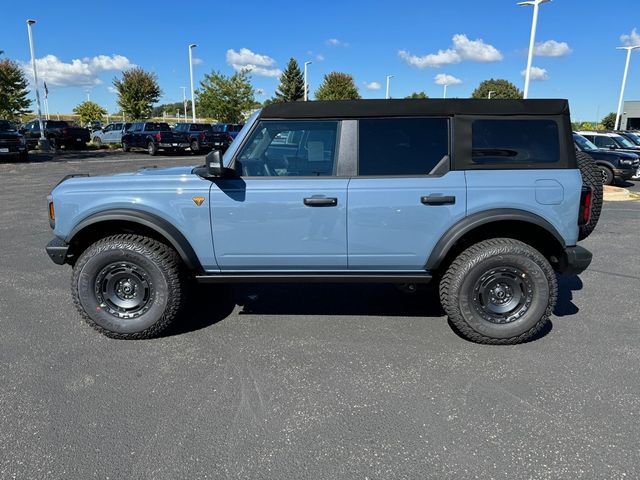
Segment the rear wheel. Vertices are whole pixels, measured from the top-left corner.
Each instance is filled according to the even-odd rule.
[[[192,152],[199,152],[200,148],[200,144],[199,144],[198,140],[195,139],[191,141],[190,148]]]
[[[147,145],[147,151],[149,155],[153,156],[157,154],[158,148],[156,144],[152,141],[149,141]]]
[[[21,162],[27,162],[29,159],[29,154],[27,150],[23,151],[18,154],[18,160]]]
[[[603,199],[603,183],[605,183],[605,178],[600,168],[606,169],[610,174],[613,180],[613,173],[605,167],[598,166],[593,159],[586,153],[577,151],[576,154],[578,166],[581,173],[583,184],[590,187],[592,192],[591,212],[589,222],[579,227],[579,240],[583,240],[589,236],[595,228],[598,222],[602,207]]]
[[[139,235],[123,234],[105,238],[95,243],[82,253],[74,267],[72,279],[72,290],[74,302],[83,318],[93,327],[109,337],[124,339],[141,339],[155,336],[165,329],[179,314],[184,304],[187,280],[181,260],[174,250],[155,240]]]
[[[125,152],[129,152],[131,148],[130,145],[127,140],[122,140],[121,142],[123,151]]]
[[[101,147],[102,143],[102,142],[101,138],[96,136],[96,137],[93,138],[93,142],[97,147]]]
[[[557,283],[555,274],[550,264],[539,252],[523,242],[506,238],[499,238],[481,242],[470,247],[459,255],[449,267],[440,283],[440,296],[443,307],[450,321],[460,334],[474,342],[488,344],[516,344],[532,339],[547,325],[557,299]]]

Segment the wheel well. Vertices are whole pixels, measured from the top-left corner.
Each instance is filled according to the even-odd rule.
[[[184,254],[176,248],[172,241],[156,230],[152,228],[134,221],[122,220],[106,220],[94,223],[87,226],[74,235],[69,244],[69,262],[72,266],[78,258],[90,245],[103,238],[114,235],[127,233],[141,235],[151,238],[160,242],[177,251],[187,266],[192,269],[196,269],[199,267],[192,264],[192,259],[186,258]]]
[[[437,271],[443,272],[463,250],[476,243],[494,238],[509,238],[518,240],[538,250],[552,265],[556,265],[561,257],[564,247],[552,233],[540,226],[525,221],[515,220],[506,220],[483,224],[463,234],[448,251],[438,266]]]

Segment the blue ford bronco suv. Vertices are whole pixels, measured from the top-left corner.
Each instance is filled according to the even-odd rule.
[[[568,104],[566,100],[372,100],[272,104],[253,114],[225,154],[210,152],[204,166],[141,170],[135,173],[93,177],[66,177],[53,190],[49,198],[50,221],[55,237],[46,248],[54,263],[73,265],[72,288],[74,302],[88,323],[110,337],[126,339],[154,337],[182,315],[192,283],[287,282],[378,282],[408,284],[438,282],[441,303],[452,325],[465,337],[479,343],[514,344],[533,338],[548,322],[557,298],[556,272],[576,275],[588,267],[593,255],[576,243],[594,229],[602,199],[601,177],[592,160],[574,149]]]

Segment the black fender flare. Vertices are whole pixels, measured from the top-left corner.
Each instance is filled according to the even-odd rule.
[[[154,214],[142,211],[123,208],[103,211],[92,214],[81,221],[72,229],[65,239],[66,244],[71,244],[76,236],[86,228],[92,225],[103,222],[112,221],[123,221],[135,223],[142,225],[153,230],[167,240],[180,256],[187,267],[191,270],[198,273],[204,272],[202,266],[190,243],[176,227],[166,220]]]
[[[466,234],[474,229],[486,224],[503,221],[519,221],[533,224],[544,229],[554,237],[562,248],[567,248],[564,239],[553,225],[543,218],[538,215],[525,210],[515,209],[492,209],[473,214],[464,218],[449,228],[436,244],[429,257],[426,264],[426,270],[432,270],[437,269],[453,246]]]

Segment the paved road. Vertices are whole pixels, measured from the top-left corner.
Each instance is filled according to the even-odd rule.
[[[42,248],[50,238],[44,196],[64,174],[78,172],[100,173],[125,171],[142,166],[199,163],[203,159],[107,153],[92,160],[77,152],[52,163],[0,164],[0,246],[0,478],[135,479],[217,478],[324,479],[604,478],[639,478],[640,472],[640,329],[638,322],[640,279],[640,202],[606,203],[600,227],[584,244],[596,254],[592,267],[582,275],[561,281],[561,297],[551,329],[535,342],[511,347],[478,346],[460,338],[449,328],[432,289],[409,297],[384,285],[294,286],[248,286],[234,291],[235,304],[207,288],[189,320],[163,338],[146,341],[114,341],[101,336],[82,323],[72,306],[69,290],[70,268],[53,265]]]

